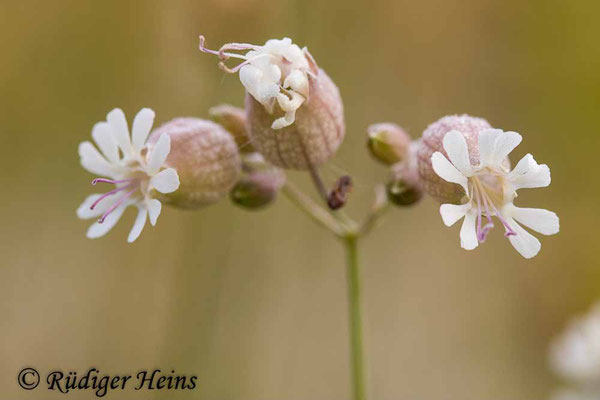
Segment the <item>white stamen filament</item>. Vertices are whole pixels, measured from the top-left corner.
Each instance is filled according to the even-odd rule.
[[[495,203],[492,199],[492,196],[486,184],[482,182],[476,175],[470,179],[472,183],[471,188],[474,200],[477,205],[477,238],[480,243],[484,242],[489,232],[494,226],[492,216],[496,216],[501,222],[505,229],[505,236],[517,235],[516,233],[502,216]],[[482,218],[484,211],[488,223],[482,227]]]

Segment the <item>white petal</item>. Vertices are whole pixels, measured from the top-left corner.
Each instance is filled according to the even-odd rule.
[[[550,170],[546,164],[538,165],[531,154],[527,154],[520,160],[513,170],[509,173],[508,178],[515,190],[521,188],[531,188],[544,187],[548,186],[551,182]]]
[[[145,225],[147,218],[148,214],[148,210],[144,206],[140,206],[137,216],[132,229],[129,234],[128,238],[128,242],[131,243],[137,239],[141,233]]]
[[[123,152],[125,154],[130,155],[132,152],[132,147],[131,140],[127,123],[125,116],[122,110],[117,107],[107,114],[107,122],[111,125],[114,137],[117,143]]]
[[[487,129],[480,132],[478,137],[478,141],[480,160],[481,166],[487,166],[493,164],[495,147],[497,140],[499,136],[503,131],[499,129]]]
[[[262,78],[263,74],[261,70],[256,67],[252,65],[245,65],[240,69],[239,73],[239,77],[241,82],[246,89],[252,94],[253,94],[254,89],[259,82]]]
[[[168,168],[160,172],[152,177],[150,181],[150,187],[153,188],[162,193],[165,194],[173,192],[177,190],[180,184],[179,178],[176,170],[172,168]]]
[[[125,202],[125,203],[116,208],[112,213],[107,216],[103,223],[96,222],[88,229],[87,233],[87,237],[91,239],[98,238],[104,235],[110,231],[116,224],[121,217],[125,209],[130,203]]]
[[[160,201],[156,199],[148,199],[150,200],[146,200],[146,206],[148,210],[150,222],[153,227],[156,224],[158,216],[160,215],[162,207],[162,205]]]
[[[506,157],[515,149],[520,143],[522,139],[521,135],[515,132],[509,131],[505,132],[502,132],[498,137],[496,141],[493,156],[493,162],[497,164],[501,164]]]
[[[158,140],[156,144],[151,150],[150,154],[147,168],[147,172],[151,175],[155,174],[162,167],[166,160],[170,151],[170,137],[166,134],[162,134]]]
[[[107,122],[101,122],[94,125],[92,132],[92,137],[106,159],[114,163],[118,162],[119,156],[118,147],[113,135],[111,127]]]
[[[457,170],[446,158],[443,154],[439,152],[435,152],[431,157],[432,167],[438,176],[447,181],[447,182],[456,183],[462,186],[466,194],[468,194],[468,187],[467,185],[468,181],[467,177]]]
[[[476,212],[468,212],[465,216],[460,232],[460,237],[461,247],[467,250],[472,250],[476,248],[479,243],[477,238],[476,229]]]
[[[535,208],[519,208],[511,204],[510,204],[505,207],[505,211],[502,212],[512,217],[517,221],[529,228],[544,235],[551,235],[559,232],[559,218],[555,213],[548,210]]]
[[[449,132],[444,136],[443,143],[444,148],[448,155],[451,162],[462,174],[468,177],[473,175],[473,170],[470,163],[467,143],[463,135],[458,131],[454,130]]]
[[[538,254],[541,248],[541,244],[539,240],[532,235],[523,228],[511,218],[507,218],[507,221],[511,228],[515,231],[516,235],[509,236],[509,240],[515,249],[524,257],[528,259],[533,257]]]
[[[277,95],[277,99],[278,103],[282,110],[288,112],[297,110],[301,106],[305,99],[303,96],[295,92],[291,92],[291,98],[286,95],[281,93]]]
[[[137,152],[141,151],[145,144],[148,136],[152,127],[154,121],[155,115],[154,111],[148,108],[144,108],[138,112],[134,119],[132,129],[132,142],[134,150]]]
[[[471,208],[471,203],[461,205],[449,204],[442,204],[440,207],[440,213],[442,217],[443,221],[446,226],[451,226],[459,220],[464,217]]]
[[[92,173],[103,176],[112,177],[113,173],[113,168],[108,162],[89,141],[80,143],[78,151],[79,151],[81,165],[87,170]]]
[[[308,79],[305,73],[300,70],[296,69],[290,73],[287,77],[284,82],[284,88],[290,88],[295,91],[307,97],[309,91],[308,87]]]
[[[107,198],[106,201],[101,201],[93,210],[89,208],[104,194],[94,194],[87,197],[77,210],[77,216],[81,219],[88,219],[98,217],[102,215],[110,206],[111,202]]]

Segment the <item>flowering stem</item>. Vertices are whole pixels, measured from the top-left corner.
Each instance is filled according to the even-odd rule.
[[[360,271],[359,265],[357,244],[358,236],[353,234],[348,234],[344,239],[346,248],[347,266],[347,279],[348,289],[349,311],[351,355],[352,379],[353,400],[366,400],[366,389],[363,347],[362,318]]]

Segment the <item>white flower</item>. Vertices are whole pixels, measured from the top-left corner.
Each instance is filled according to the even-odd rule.
[[[218,55],[221,60],[220,66],[226,71],[232,73],[239,72],[240,79],[247,91],[271,113],[276,103],[285,112],[284,116],[275,120],[272,125],[272,129],[280,129],[294,123],[296,110],[309,98],[309,82],[308,77],[311,73],[311,64],[315,64],[306,48],[301,49],[288,38],[268,40],[263,47],[249,44],[232,43],[222,46],[219,51],[207,49],[204,45],[204,37],[200,35],[200,50],[207,53]],[[224,65],[224,61],[230,58],[237,58],[245,61],[233,68],[229,68]],[[249,50],[245,55],[235,54],[227,51],[244,51]]]
[[[580,385],[584,385],[588,387],[595,386],[600,394],[600,303],[597,303],[588,314],[572,321],[565,332],[554,341],[550,350],[550,361],[551,365],[556,372],[564,378]]]
[[[518,252],[527,259],[536,255],[541,247],[540,241],[520,226],[518,222],[535,231],[547,235],[556,234],[559,230],[559,220],[555,213],[543,209],[529,208],[517,208],[512,201],[517,197],[516,190],[523,188],[547,187],[551,181],[549,168],[544,164],[539,166],[530,153],[523,157],[511,172],[503,163],[507,156],[521,141],[521,136],[515,132],[504,132],[498,129],[481,130],[478,137],[480,165],[471,165],[467,145],[463,134],[455,130],[449,132],[444,136],[443,145],[450,161],[440,152],[435,152],[431,158],[433,170],[444,180],[461,185],[465,192],[465,203],[460,205],[444,204],[439,208],[444,224],[450,226],[462,218],[464,219],[460,233],[461,247],[471,250],[477,247],[479,243],[484,241],[490,229],[494,226],[492,216],[496,216],[505,228],[505,234]],[[487,223],[482,227],[482,221],[485,216]]]
[[[170,151],[170,137],[163,134],[154,146],[147,146],[146,141],[151,130],[155,114],[151,109],[143,108],[136,116],[133,123],[131,138],[125,116],[122,110],[117,108],[108,113],[106,122],[99,122],[93,127],[92,136],[100,152],[88,140],[79,145],[80,164],[89,172],[101,176],[92,181],[93,186],[99,183],[113,184],[115,188],[103,194],[93,194],[86,198],[77,211],[78,217],[84,219],[101,217],[87,231],[87,238],[99,238],[112,229],[128,206],[138,207],[138,214],[128,238],[129,243],[135,241],[142,231],[148,217],[154,226],[161,211],[161,202],[153,197],[155,191],[166,194],[176,191],[180,185],[178,175],[174,168],[163,168]]]

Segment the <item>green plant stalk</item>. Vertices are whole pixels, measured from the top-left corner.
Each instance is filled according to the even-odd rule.
[[[346,250],[347,272],[347,279],[349,307],[350,339],[353,400],[367,400],[366,389],[365,365],[363,343],[362,312],[361,295],[360,266],[358,252],[358,236],[353,234],[348,234],[344,239]]]
[[[282,189],[282,193],[298,208],[306,214],[318,224],[331,232],[344,243],[346,252],[347,280],[348,293],[350,350],[352,393],[352,400],[367,400],[367,381],[363,340],[362,304],[360,270],[358,244],[359,238],[369,234],[379,219],[390,208],[384,191],[378,190],[373,208],[362,224],[358,224],[349,217],[339,212],[333,213],[323,207],[288,182]]]

